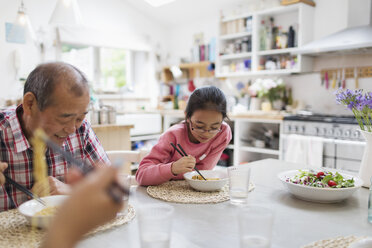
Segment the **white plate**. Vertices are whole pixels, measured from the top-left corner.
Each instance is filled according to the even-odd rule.
[[[186,181],[190,184],[190,186],[196,190],[201,191],[215,191],[219,190],[224,186],[225,186],[228,181],[228,177],[226,171],[199,170],[202,175],[206,178],[221,178],[218,180],[207,180],[209,181],[202,180],[195,180],[191,178],[195,175],[200,175],[195,171],[189,172],[184,174],[184,177]]]
[[[286,171],[279,174],[278,175],[279,178],[290,193],[291,193],[296,197],[303,200],[322,203],[331,203],[343,201],[349,197],[363,185],[363,181],[359,178],[355,176],[339,172],[345,179],[349,179],[354,178],[354,187],[344,188],[321,188],[306,186],[285,181],[289,178],[291,178],[301,172],[298,170],[289,170],[291,171]],[[326,168],[325,170],[335,173],[337,171]],[[301,171],[309,171],[309,169],[304,169]],[[323,171],[320,168],[319,171]]]
[[[34,216],[37,212],[41,211],[41,210],[46,207],[34,199],[23,203],[18,207],[19,212],[26,217],[26,218],[31,225],[41,228],[47,228],[49,225],[51,221],[54,216]],[[68,196],[64,195],[57,195],[53,196],[49,196],[40,198],[46,202],[47,207],[52,206],[57,206],[61,205],[62,202],[68,198]]]

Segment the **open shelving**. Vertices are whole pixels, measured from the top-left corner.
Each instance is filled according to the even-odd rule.
[[[299,3],[287,6],[283,6],[251,13],[241,14],[236,16],[222,17],[219,24],[219,37],[217,42],[216,77],[241,77],[255,75],[287,74],[304,72],[312,70],[312,58],[297,53],[298,48],[312,40],[313,36],[313,22],[308,22],[314,17],[314,8],[308,5],[302,3]],[[263,27],[265,27],[261,23],[270,20],[270,24],[274,23],[278,28],[281,27],[283,40],[287,37],[284,33],[292,26],[295,31],[294,42],[294,47],[287,47],[276,49],[269,48],[262,50],[260,45]],[[266,68],[266,61],[276,61],[275,68],[272,66]],[[272,30],[271,27],[266,30]],[[273,18],[273,23],[270,18]],[[249,45],[244,44],[248,42]],[[284,42],[279,44],[286,44]]]

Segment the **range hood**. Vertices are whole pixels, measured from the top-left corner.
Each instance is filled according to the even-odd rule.
[[[315,55],[323,53],[334,53],[332,52],[345,53],[354,52],[360,50],[363,52],[372,50],[372,5],[369,5],[370,9],[369,24],[367,25],[358,26],[348,23],[348,27],[340,31],[324,37],[318,40],[311,42],[300,47],[296,53],[301,54],[310,54]],[[350,6],[348,16],[361,14],[354,11]],[[350,1],[351,5],[353,3]]]

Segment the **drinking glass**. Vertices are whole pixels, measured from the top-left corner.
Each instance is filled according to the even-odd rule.
[[[229,184],[229,188],[230,202],[235,205],[244,205],[247,203],[247,199],[249,191],[250,175],[250,171],[251,173],[250,167],[245,165],[246,166],[238,166],[228,167]]]
[[[167,204],[160,203],[158,204],[148,204],[139,208],[139,212],[138,219],[140,236],[141,246],[143,248],[169,248],[170,246],[172,219],[174,211],[174,207]]]
[[[128,174],[118,174],[118,182],[124,187],[129,189],[130,187],[130,175]],[[129,195],[125,194],[123,197],[123,208],[117,214],[117,216],[122,216],[127,214],[128,213]]]
[[[241,248],[269,248],[271,245],[272,230],[273,222],[273,217],[274,215],[271,209],[263,206],[245,206],[240,209],[238,216],[239,227],[240,245]]]

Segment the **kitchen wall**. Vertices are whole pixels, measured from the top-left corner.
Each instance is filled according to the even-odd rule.
[[[80,0],[78,1],[85,26],[100,30],[120,31],[129,35],[145,36],[152,47],[154,52],[159,53],[164,53],[167,46],[167,39],[166,30],[154,20],[150,19],[125,1],[119,0]],[[41,61],[38,47],[31,42],[24,44],[7,43],[5,40],[5,22],[14,22],[16,18],[16,14],[21,1],[0,0],[0,79],[0,105],[2,105],[4,99],[16,98],[22,95],[22,84],[15,78],[24,77]],[[54,8],[56,0],[24,0],[28,15],[35,31],[37,31],[41,28],[45,31],[46,49],[45,61],[51,60],[55,60],[55,48],[53,45],[54,36],[53,27],[47,24]],[[21,55],[21,67],[17,76],[13,64],[13,54],[16,49]],[[148,59],[154,62],[154,56],[150,55]],[[155,82],[155,76],[148,81]]]
[[[314,60],[313,72],[284,77],[285,83],[293,89],[293,98],[299,102],[301,106],[306,107],[315,112],[323,113],[344,114],[351,114],[350,111],[344,109],[344,107],[335,103],[334,89],[330,89],[326,90],[324,86],[321,86],[321,80],[319,72],[321,69],[351,66],[371,66],[371,55],[359,54],[361,55],[337,55],[316,57]],[[314,24],[314,39],[318,39],[329,34],[336,32],[350,26],[365,25],[369,23],[371,0],[315,0],[316,4],[314,16]],[[170,54],[175,56],[174,61],[182,57],[190,57],[190,47],[192,47],[192,38],[195,33],[204,32],[207,43],[211,37],[216,37],[218,32],[219,12],[214,12],[209,14],[205,20],[200,20],[180,26],[171,30],[170,47]],[[250,79],[253,80],[258,77],[246,78],[232,78],[226,81],[217,83],[217,85],[224,89],[227,94],[235,95],[234,86],[238,81],[246,82]],[[372,78],[367,79],[359,79],[360,88],[367,90],[372,91]],[[347,88],[354,88],[354,80],[347,80]],[[359,13],[350,15],[350,8],[353,9],[352,13]]]

